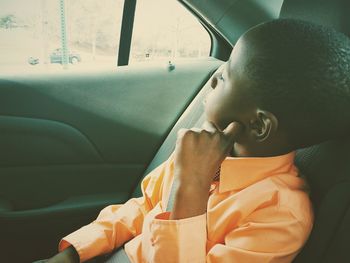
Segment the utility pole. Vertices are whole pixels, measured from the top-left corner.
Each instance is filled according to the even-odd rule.
[[[41,0],[41,6],[42,14],[41,12],[42,22],[42,40],[43,50],[42,54],[43,64],[46,66],[44,67],[48,67],[48,28],[47,5],[46,1],[48,0]]]
[[[68,54],[67,35],[66,25],[65,8],[65,0],[60,0],[60,4],[61,30],[61,37],[62,63],[64,69],[67,69],[68,67]]]

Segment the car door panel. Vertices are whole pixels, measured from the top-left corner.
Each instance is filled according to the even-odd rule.
[[[128,200],[149,162],[178,118],[213,72],[222,62],[212,58],[195,61],[176,63],[174,69],[162,64],[138,66],[120,67],[115,70],[103,70],[87,73],[71,72],[56,74],[14,75],[0,76],[0,220],[2,236],[1,241],[9,247],[34,241],[44,254],[53,253],[59,238],[92,220],[101,208],[111,203],[122,203]],[[50,229],[50,225],[55,225],[55,229]],[[24,239],[23,234],[29,235]]]

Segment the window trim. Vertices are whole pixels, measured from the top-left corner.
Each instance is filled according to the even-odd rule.
[[[137,0],[124,0],[124,5],[123,10],[122,21],[120,37],[119,44],[118,57],[117,66],[123,66],[128,65],[131,47],[132,36],[135,17],[136,4]]]
[[[137,0],[124,0],[124,5],[123,10],[121,30],[119,44],[118,57],[117,66],[125,66],[129,64],[129,59],[130,55],[134,24]],[[187,4],[182,0],[177,1],[182,5],[197,18],[209,35],[211,43],[210,51],[209,55],[221,60],[228,60],[232,50],[232,45],[205,20],[201,15],[196,12]]]
[[[197,18],[204,28],[208,33],[211,39],[211,45],[210,52],[209,56],[211,56],[224,61],[228,60],[230,56],[233,46],[214,28],[204,19],[202,15],[201,15],[190,7],[186,2],[182,0],[178,0],[183,6]]]

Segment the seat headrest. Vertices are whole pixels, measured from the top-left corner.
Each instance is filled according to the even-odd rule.
[[[337,140],[327,142],[297,151],[296,164],[299,168],[306,176],[311,186],[311,196],[316,206],[333,186],[345,180],[350,180],[350,138],[347,139]],[[280,13],[280,18],[291,18],[300,19],[333,28],[349,36],[350,36],[350,0],[284,0]]]
[[[291,18],[300,19],[312,22],[333,28],[338,31],[350,36],[350,1],[348,0],[284,0],[280,13],[280,18]]]
[[[344,138],[330,141],[304,149],[298,150],[295,161],[296,166],[300,169],[301,174],[304,174],[307,178],[307,180],[311,187],[311,197],[316,209],[318,204],[320,204],[327,193],[335,186],[346,181],[350,182],[350,138]]]

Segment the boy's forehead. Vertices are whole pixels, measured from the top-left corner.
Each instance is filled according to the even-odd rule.
[[[243,46],[242,45],[241,41],[238,41],[234,47],[232,51],[229,59],[225,64],[225,65],[224,69],[226,70],[228,75],[230,75],[234,72],[235,72],[240,68],[241,68],[242,63],[244,62],[243,59],[245,56],[244,52],[245,53],[246,53]]]

